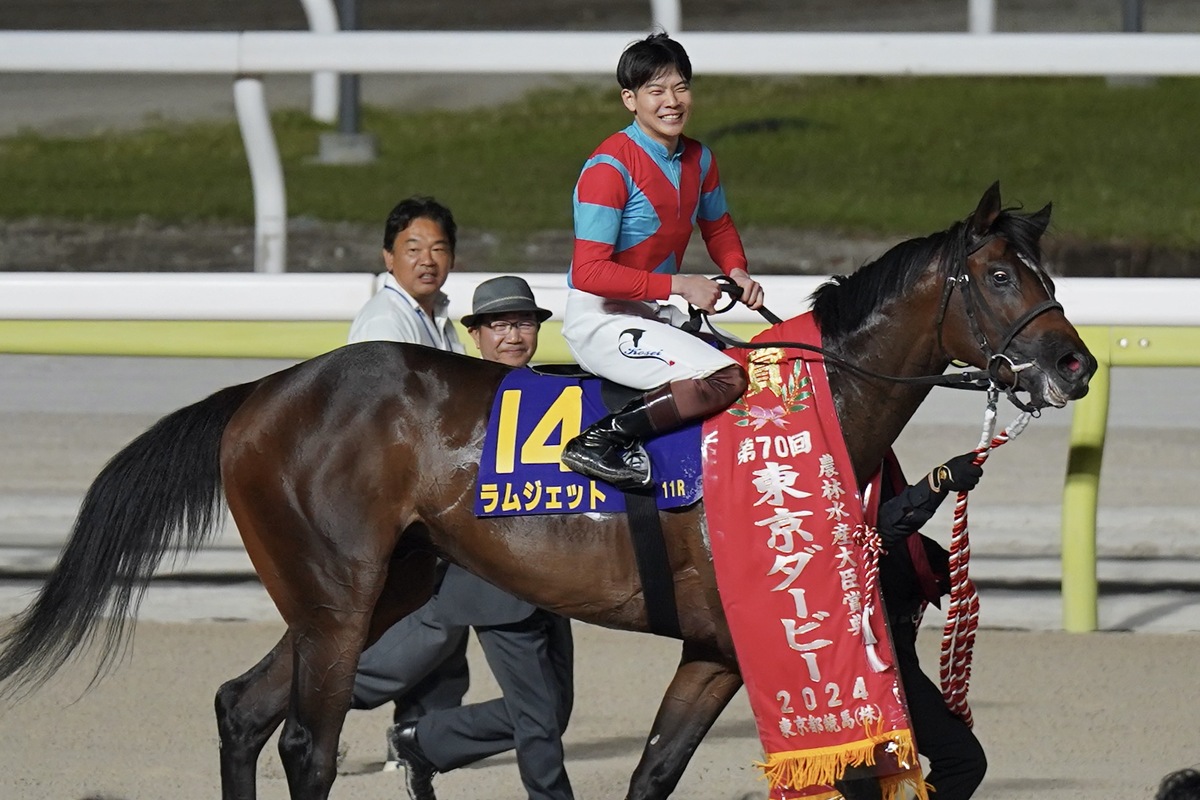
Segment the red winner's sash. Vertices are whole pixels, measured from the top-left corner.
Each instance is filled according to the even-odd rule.
[[[843,439],[821,356],[808,351],[768,349],[749,351],[749,389],[739,401],[704,427],[704,496],[717,582],[765,754],[764,768],[772,800],[839,797],[832,785],[851,766],[867,766],[882,783],[885,798],[895,798],[904,784],[926,799],[926,790],[884,620],[876,581],[878,549]],[[761,341],[797,341],[820,346],[820,332],[808,314],[769,329],[758,337]]]

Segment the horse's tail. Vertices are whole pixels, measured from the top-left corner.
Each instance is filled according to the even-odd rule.
[[[93,683],[107,671],[127,640],[127,624],[135,617],[146,587],[169,548],[182,547],[188,556],[206,543],[222,516],[220,449],[224,429],[258,383],[250,383],[222,389],[203,400],[165,416],[109,460],[87,491],[69,539],[53,571],[32,604],[16,618],[15,626],[0,638],[0,684],[9,683],[0,694],[11,696],[28,694],[50,678],[80,646],[94,641],[103,611],[107,610],[101,658],[93,677]]]

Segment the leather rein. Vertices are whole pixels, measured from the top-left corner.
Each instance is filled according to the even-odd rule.
[[[998,348],[993,349],[978,320],[978,310],[982,309],[991,322],[998,322],[971,282],[967,266],[970,257],[998,237],[990,234],[973,243],[944,282],[937,321],[938,347],[946,354],[942,339],[942,331],[946,313],[954,289],[959,288],[963,297],[964,308],[970,330],[989,367],[985,369],[974,369],[948,374],[913,376],[897,376],[884,374],[856,364],[825,348],[801,342],[776,341],[749,343],[729,338],[713,327],[707,312],[696,308],[690,309],[691,319],[684,327],[694,333],[703,323],[715,338],[725,346],[742,349],[793,348],[819,353],[827,360],[862,376],[902,384],[939,386],[975,390],[999,389],[1004,391],[1010,401],[1021,410],[1037,415],[1040,410],[1016,397],[1018,373],[1032,366],[1032,362],[1018,364],[1005,352],[1013,339],[1038,316],[1052,310],[1063,310],[1039,269],[1030,267],[1039,277],[1049,298],[1026,311],[1009,325]],[[742,289],[725,276],[719,276],[716,280],[730,297],[730,305],[715,313],[726,311],[740,297]],[[1010,386],[1000,380],[999,369],[1006,364],[1014,376]],[[778,324],[784,321],[766,308],[760,308],[759,312],[769,323]]]

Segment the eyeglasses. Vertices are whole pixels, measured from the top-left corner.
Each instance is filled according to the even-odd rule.
[[[484,325],[495,334],[501,336],[507,336],[514,328],[521,334],[528,334],[538,330],[541,324],[534,320],[522,320],[514,322],[507,320],[495,320]]]

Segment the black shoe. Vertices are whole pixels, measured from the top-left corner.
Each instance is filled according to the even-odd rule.
[[[390,749],[394,750],[398,763],[405,768],[405,786],[410,800],[437,800],[432,784],[432,779],[437,770],[421,750],[416,733],[416,723],[402,723],[393,725],[388,730],[388,740]]]
[[[577,473],[607,482],[624,491],[635,491],[647,488],[652,484],[652,479],[649,456],[639,442],[611,429],[608,424],[612,417],[608,417],[584,431],[578,436],[568,442],[561,455],[561,462]]]
[[[385,733],[386,745],[386,755],[381,771],[387,772],[392,771],[397,771],[400,767],[399,757],[391,740],[390,729]]]
[[[400,700],[396,700],[393,715],[393,723],[397,725],[405,723],[411,724],[415,723],[419,716],[419,712],[410,705],[402,705]],[[399,770],[401,766],[398,755],[392,742],[389,725],[389,730],[385,730],[386,755],[381,771],[387,772]]]

